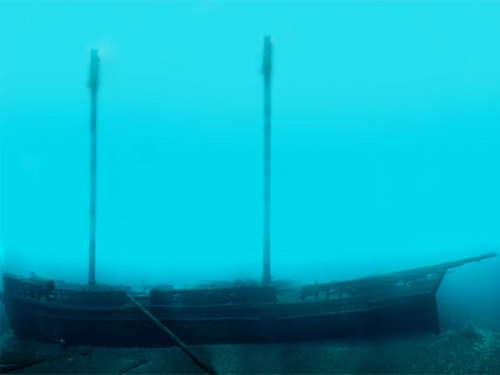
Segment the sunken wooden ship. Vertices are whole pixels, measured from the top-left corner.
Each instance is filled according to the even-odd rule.
[[[439,321],[436,298],[436,293],[443,278],[449,269],[498,255],[493,253],[437,265],[347,281],[311,284],[296,288],[283,288],[271,280],[270,263],[270,148],[271,103],[270,99],[271,75],[271,39],[267,36],[264,40],[264,62],[262,71],[264,78],[264,212],[263,271],[262,282],[244,285],[231,285],[185,289],[152,288],[144,293],[134,293],[127,289],[107,287],[96,283],[95,271],[96,121],[98,74],[99,59],[95,50],[91,52],[90,87],[91,91],[90,202],[89,280],[86,286],[76,286],[32,276],[25,278],[8,273],[3,274],[3,297],[9,321],[15,335],[23,339],[33,339],[70,344],[83,344],[121,346],[149,346],[178,345],[197,362],[202,363],[184,344],[258,342],[317,339],[351,335],[361,335],[421,330],[439,333]],[[209,373],[214,370],[204,366]]]
[[[4,298],[11,327],[18,337],[71,344],[85,344],[119,346],[148,346],[171,345],[175,342],[157,328],[134,302],[139,303],[187,344],[214,343],[263,342],[317,339],[351,335],[363,335],[418,331],[439,332],[439,320],[436,299],[436,292],[443,278],[449,269],[498,255],[490,253],[480,256],[443,264],[341,282],[317,283],[286,291],[272,285],[251,285],[216,288],[171,289],[151,288],[149,293],[135,294],[123,289],[85,286],[66,288],[53,281],[34,277],[26,278],[4,273]]]

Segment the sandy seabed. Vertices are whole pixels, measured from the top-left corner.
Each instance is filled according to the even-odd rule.
[[[386,337],[358,338],[265,344],[211,345],[197,345],[190,347],[214,367],[218,373],[247,374],[339,374],[386,374],[390,373],[409,374],[500,374],[500,316],[475,316],[457,319],[441,318],[442,333],[438,335],[423,333],[418,333]],[[84,346],[62,347],[60,345],[18,340],[10,334],[2,334],[0,352],[1,372],[39,374],[172,374],[204,373],[177,347],[156,348],[113,348]]]

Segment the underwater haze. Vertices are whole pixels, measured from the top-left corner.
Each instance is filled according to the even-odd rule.
[[[273,37],[272,114],[271,272],[273,280],[333,281],[449,261],[500,249],[500,2],[455,1],[253,2],[159,2],[1,1],[0,6],[1,233],[2,270],[27,275],[31,270],[41,276],[86,284],[88,278],[90,97],[88,85],[90,49],[98,49],[101,65],[97,112],[97,197],[96,282],[137,285],[171,282],[181,284],[208,280],[261,279],[263,223],[263,127],[262,37]],[[500,310],[500,258],[458,268],[441,286],[449,301],[459,299]]]

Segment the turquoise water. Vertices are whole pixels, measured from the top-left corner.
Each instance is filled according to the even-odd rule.
[[[272,35],[274,46],[272,86],[272,190],[271,269],[273,280],[323,281],[338,280],[474,256],[500,247],[500,48],[500,3],[452,1],[286,2],[142,2],[124,1],[94,2],[0,2],[1,244],[2,269],[27,275],[32,270],[44,276],[86,283],[88,264],[89,111],[88,73],[90,48],[99,49],[101,73],[98,101],[97,245],[97,282],[125,284],[180,283],[238,278],[261,279],[262,223],[263,84],[261,72],[263,35]],[[467,306],[474,305],[499,311],[500,258],[462,268],[447,278],[438,297]]]

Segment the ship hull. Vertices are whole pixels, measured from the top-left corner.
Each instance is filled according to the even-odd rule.
[[[447,270],[498,255],[492,252],[479,256],[441,264],[338,282],[306,285],[295,291],[284,293],[274,286],[259,286],[255,285],[185,289],[152,288],[148,294],[132,294],[125,289],[104,287],[69,286],[36,277],[25,278],[7,273],[3,274],[4,288],[3,299],[11,327],[15,335],[22,339],[32,339],[76,345],[80,344],[114,346],[168,346],[174,344],[170,336],[165,334],[168,329],[181,340],[189,344],[197,344],[289,341],[323,339],[345,336],[392,334],[419,331],[439,333],[438,309],[435,295]]]
[[[301,304],[303,312],[296,315],[297,304],[270,304],[266,306],[252,307],[239,306],[235,309],[217,307],[217,310],[229,310],[226,317],[214,312],[206,311],[204,315],[197,318],[189,318],[190,312],[183,308],[173,309],[167,306],[146,306],[154,315],[183,341],[190,344],[254,342],[276,342],[281,341],[323,339],[337,337],[424,331],[439,333],[439,322],[435,296],[431,294],[423,294],[398,298],[368,307],[338,311],[331,307],[329,312],[328,301],[309,302]],[[47,304],[16,296],[10,296],[6,301],[8,315],[15,335],[22,339],[35,339],[52,342],[63,340],[70,345],[82,344],[112,346],[168,346],[174,343],[133,306],[125,306],[114,308],[76,308]]]

